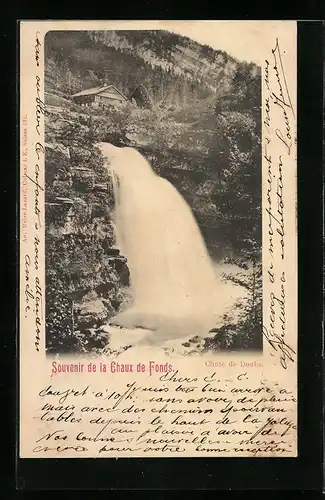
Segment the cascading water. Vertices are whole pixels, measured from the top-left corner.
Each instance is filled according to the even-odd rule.
[[[99,146],[112,173],[115,199],[115,228],[117,245],[128,262],[133,299],[133,305],[113,319],[111,323],[128,328],[144,328],[152,331],[152,343],[160,342],[166,339],[183,337],[187,335],[207,333],[215,324],[222,311],[222,284],[217,280],[214,268],[198,226],[189,206],[173,185],[156,174],[143,156],[133,148],[118,148],[102,142]]]

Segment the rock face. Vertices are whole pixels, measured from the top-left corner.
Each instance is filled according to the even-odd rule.
[[[99,329],[90,328],[83,331],[79,331],[75,332],[75,336],[83,347],[86,352],[89,352],[103,349],[107,344],[107,334]]]
[[[99,284],[88,291],[80,290],[72,294],[76,297],[74,304],[74,318],[77,329],[81,331],[85,329],[98,327],[102,325],[118,312],[121,307],[128,298],[129,272],[126,259],[123,256],[109,257],[110,271],[106,277],[106,281]]]
[[[118,312],[126,297],[124,290],[129,284],[129,272],[126,260],[114,246],[114,235],[112,220],[113,194],[107,189],[108,179],[107,169],[93,143],[84,132],[84,128],[77,119],[67,125],[61,115],[54,118],[46,118],[46,219],[46,278],[47,282],[46,297],[46,319],[47,345],[50,352],[83,352],[99,348],[103,341],[102,334],[96,334],[96,330]]]
[[[75,321],[81,331],[88,328],[97,327],[103,324],[114,312],[114,310],[109,301],[110,300],[105,300],[105,304],[97,295],[95,292],[91,292],[83,297],[80,303],[75,303],[74,307],[74,311]]]

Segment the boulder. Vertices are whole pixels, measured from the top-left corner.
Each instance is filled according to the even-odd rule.
[[[104,302],[100,299],[94,293],[90,293],[82,299],[82,301],[74,304],[75,317],[75,321],[79,330],[89,329],[93,327],[102,325],[109,317],[112,311],[108,306],[109,305],[109,301]],[[87,299],[87,296],[91,296]]]
[[[107,345],[108,341],[108,337],[107,333],[99,329],[89,328],[81,332],[78,332],[77,336],[79,341],[88,352],[94,349],[102,349]]]

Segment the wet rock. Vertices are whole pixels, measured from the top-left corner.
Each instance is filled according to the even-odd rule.
[[[130,279],[130,275],[129,270],[127,264],[127,259],[121,256],[120,256],[113,259],[112,260],[112,264],[114,268],[118,274],[119,275],[120,283],[125,286],[129,285]]]
[[[93,327],[102,325],[108,318],[110,314],[109,309],[98,296],[95,292],[91,292],[84,297],[81,302],[74,304],[75,320],[80,330],[84,330]]]
[[[129,288],[127,287],[122,287],[116,288],[118,287],[115,288],[110,290],[108,296],[112,306],[116,311],[120,310],[122,306],[124,307],[131,304],[132,298],[132,296]]]
[[[190,339],[189,338],[189,342],[194,343],[196,343],[200,341],[201,339],[201,337],[197,336],[194,337]]]
[[[106,332],[99,329],[89,328],[82,331],[78,332],[77,336],[79,341],[87,351],[91,351],[93,349],[101,349],[107,345],[108,341],[108,336]]]

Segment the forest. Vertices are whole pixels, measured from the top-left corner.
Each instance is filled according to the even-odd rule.
[[[47,316],[46,335],[48,352],[100,352],[107,345],[107,336],[100,328],[128,299],[129,274],[126,260],[114,246],[112,215],[114,200],[111,182],[96,143],[104,140],[118,146],[133,145],[148,159],[159,174],[172,182],[191,206],[213,260],[236,266],[236,273],[225,273],[225,278],[247,289],[246,299],[238,304],[237,319],[225,318],[224,325],[203,341],[203,350],[262,349],[261,214],[261,146],[260,141],[261,119],[260,112],[261,92],[260,69],[255,65],[237,61],[221,51],[215,51],[183,37],[165,32],[49,32],[46,37],[46,105],[57,108],[46,114],[46,300]],[[70,96],[81,89],[95,86],[100,82],[112,83],[125,93],[130,102],[120,108],[81,108],[72,102]],[[196,59],[204,62],[201,69],[192,70],[190,62]]]

